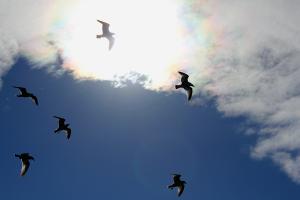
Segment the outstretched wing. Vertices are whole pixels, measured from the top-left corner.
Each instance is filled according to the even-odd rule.
[[[35,160],[34,157],[29,155],[28,158],[30,160]]]
[[[192,87],[188,87],[187,91],[186,89],[188,96],[188,100],[190,101],[192,97],[193,91]]]
[[[111,25],[103,21],[97,20],[98,22],[102,24],[102,31],[104,35],[105,35],[109,33],[109,26]]]
[[[21,93],[27,93],[27,89],[23,87],[13,86],[15,88],[19,89]]]
[[[37,106],[38,104],[38,100],[36,96],[32,94],[30,96],[35,103]]]
[[[27,157],[31,155],[28,153],[21,153],[21,157]]]
[[[67,139],[70,139],[71,133],[71,129],[70,128],[66,128]]]
[[[181,197],[182,192],[183,194],[184,188],[184,184],[183,184],[179,186],[178,187],[178,194],[177,192],[179,198],[180,195]]]
[[[56,116],[52,116],[55,118],[59,119],[59,126],[64,126],[65,120],[64,118]]]
[[[55,118],[60,119],[58,120],[63,119],[64,119],[64,118],[56,116],[52,116]]]
[[[23,176],[25,175],[29,168],[30,164],[30,163],[27,159],[26,161],[22,161],[22,166],[20,175]]]
[[[180,174],[173,174],[173,179],[174,183],[176,183],[180,181],[181,174],[180,176]]]
[[[185,73],[179,71],[178,73],[182,76],[181,81],[182,82],[188,82],[188,80],[189,76]]]
[[[115,41],[114,37],[110,37],[108,38],[109,42],[109,50],[111,50],[111,48],[112,48],[114,44],[114,39]]]

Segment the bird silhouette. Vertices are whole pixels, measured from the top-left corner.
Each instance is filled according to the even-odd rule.
[[[181,88],[182,88],[187,91],[188,96],[188,100],[191,100],[193,92],[192,86],[193,88],[194,86],[194,85],[188,81],[189,76],[188,75],[184,73],[179,71],[178,73],[182,76],[181,79],[181,84],[179,85],[175,85],[175,87],[176,89]]]
[[[181,180],[180,179],[181,175],[179,174],[172,174],[173,176],[173,184],[169,185],[168,188],[173,190],[176,186],[178,188],[178,192],[177,193],[178,197],[180,197],[184,190],[186,182]]]
[[[16,96],[18,97],[29,97],[33,100],[36,105],[40,104],[38,102],[38,101],[37,97],[31,93],[28,92],[26,88],[22,87],[14,86],[12,87],[19,89],[20,93],[20,94]]]
[[[61,131],[65,131],[65,132],[67,135],[67,139],[70,139],[71,133],[71,128],[69,128],[69,124],[65,124],[65,120],[66,121],[64,118],[56,116],[53,117],[56,118],[60,121],[58,121],[59,125],[58,127],[54,132],[56,133]]]
[[[113,36],[115,33],[110,32],[109,27],[111,25],[103,21],[97,20],[98,22],[102,24],[102,35],[97,35],[96,37],[100,39],[100,38],[104,37],[108,39],[109,43],[109,50],[111,50],[112,46],[113,48],[114,42],[115,40]]]
[[[29,153],[22,153],[20,154],[15,154],[15,157],[19,158],[21,160],[22,164],[21,172],[20,175],[23,176],[24,176],[29,168],[30,164],[30,160],[34,160],[34,156],[33,158]]]

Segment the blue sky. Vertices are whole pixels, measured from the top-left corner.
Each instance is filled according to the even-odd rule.
[[[287,198],[298,199],[300,195],[299,186],[293,182],[269,160],[257,161],[249,158],[249,148],[254,142],[253,136],[246,136],[238,131],[245,121],[241,118],[226,118],[214,108],[215,101],[211,101],[205,106],[190,106],[182,94],[165,94],[146,90],[136,84],[121,88],[113,88],[109,82],[93,81],[78,82],[67,74],[59,77],[51,76],[43,70],[31,69],[29,64],[24,59],[20,59],[8,74],[4,77],[0,103],[2,127],[0,143],[1,165],[1,198],[11,200],[23,198],[28,199],[120,199],[177,199],[175,191],[169,191],[166,187],[171,181],[170,173],[177,172],[183,174],[183,178],[188,183],[182,199],[244,199],[273,200]],[[70,140],[66,140],[65,135],[57,135],[52,132],[57,125],[53,115],[59,115],[67,118],[73,130],[73,134]],[[30,152],[36,158],[25,177],[19,177],[20,163],[13,155],[19,152]],[[10,85],[24,85],[39,97],[40,106],[36,107],[30,100],[15,98],[16,90]]]
[[[300,4],[298,0],[255,0],[247,1],[225,0],[65,0],[0,0],[0,106],[2,131],[0,135],[1,172],[0,193],[4,199],[18,199],[26,194],[29,199],[93,199],[97,198],[164,199],[176,198],[176,191],[169,191],[165,188],[172,180],[170,173],[181,173],[188,184],[182,199],[276,199],[299,199],[300,169],[300,37]],[[183,90],[175,90],[174,85],[180,82],[179,70],[189,74],[189,81],[195,85],[192,99],[189,103]],[[36,159],[25,178],[19,176],[21,164],[13,155],[22,152],[30,152]],[[53,115],[65,117],[74,131],[69,142],[64,134],[54,134],[57,122]],[[101,20],[110,24],[110,31],[115,33],[115,44],[109,52],[107,40],[95,38],[103,30],[97,20]],[[23,86],[38,96],[40,104],[37,108],[30,100],[15,97],[18,92],[11,85]]]

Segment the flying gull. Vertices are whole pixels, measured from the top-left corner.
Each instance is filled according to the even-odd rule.
[[[182,88],[186,91],[187,91],[188,96],[188,100],[191,100],[193,91],[192,87],[194,87],[194,85],[188,81],[189,75],[188,75],[185,73],[179,71],[178,73],[182,76],[181,79],[181,84],[179,85],[175,85],[175,87],[176,89],[181,88]]]
[[[14,86],[12,87],[19,89],[20,93],[20,94],[16,96],[18,97],[25,97],[25,98],[29,97],[33,100],[36,105],[38,105],[38,100],[36,96],[31,93],[28,92],[26,88],[22,87]]]
[[[96,37],[100,39],[100,38],[104,37],[108,39],[109,43],[109,49],[110,51],[113,46],[115,38],[113,37],[114,33],[110,32],[109,27],[111,25],[103,21],[97,20],[98,22],[102,24],[102,35],[97,35]]]
[[[178,190],[177,196],[178,194],[178,197],[180,197],[184,190],[185,186],[183,186],[187,183],[184,181],[180,180],[181,175],[179,174],[172,174],[173,176],[173,184],[169,185],[168,188],[173,190],[176,186]]]
[[[15,154],[15,157],[19,158],[21,160],[22,164],[21,172],[20,175],[23,176],[24,176],[29,168],[30,164],[30,160],[34,160],[34,156],[33,158],[29,153],[22,153],[19,155],[20,154]]]

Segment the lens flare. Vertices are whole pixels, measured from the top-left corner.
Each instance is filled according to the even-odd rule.
[[[77,0],[63,10],[53,23],[53,29],[52,34],[56,45],[60,51],[63,61],[63,67],[71,71],[77,79],[91,79],[117,81],[125,78],[133,81],[144,80],[143,84],[146,88],[156,90],[169,90],[174,87],[174,82],[178,77],[177,70],[185,70],[192,73],[191,79],[203,80],[199,75],[207,73],[207,68],[201,66],[205,65],[206,58],[213,49],[213,29],[209,21],[201,15],[192,13],[198,13],[188,9],[194,9],[195,1],[167,0],[159,0],[147,1],[133,0],[123,1],[113,0],[109,1],[99,0]],[[98,19],[110,23],[110,31],[115,33],[115,43],[111,51],[108,50],[108,41],[104,38],[96,39],[96,35],[102,33],[102,29],[101,24],[96,21]],[[136,73],[147,78],[141,79],[137,78]]]

